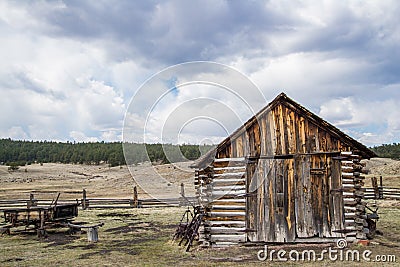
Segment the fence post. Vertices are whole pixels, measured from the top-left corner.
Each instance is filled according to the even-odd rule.
[[[380,177],[380,185],[378,189],[379,191],[379,199],[383,199],[384,198],[383,191],[383,180],[381,175]]]
[[[375,177],[371,177],[371,182],[374,192],[374,198],[377,199],[379,198],[379,189],[377,181],[377,178]]]
[[[184,206],[185,204],[185,198],[184,185],[185,184],[181,183],[181,193],[179,206]]]
[[[37,201],[34,197],[34,194],[32,193],[30,193],[30,198],[27,203],[27,207],[28,209],[32,207],[37,206]]]
[[[133,206],[134,208],[138,208],[138,197],[137,186],[134,186],[133,191],[134,191],[133,196]]]
[[[83,195],[82,202],[82,206],[83,210],[86,210],[88,208],[89,204],[87,198],[86,190],[84,188],[82,193]]]
[[[379,187],[379,199],[384,199],[383,188],[384,187]]]

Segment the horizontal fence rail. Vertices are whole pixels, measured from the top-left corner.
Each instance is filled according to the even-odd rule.
[[[81,193],[79,196],[75,195],[79,198],[71,199],[58,199],[57,203],[55,199],[35,198],[35,194],[61,193],[61,195],[68,195],[69,192],[31,191],[29,199],[0,199],[0,211],[12,209],[35,207],[49,207],[54,206],[55,201],[58,205],[69,204],[78,204],[83,209],[100,209],[133,208],[142,208],[175,207],[196,205],[197,201],[197,197],[185,197],[184,194],[183,183],[181,186],[181,197],[175,198],[145,199],[139,199],[136,186],[134,190],[133,198],[95,198],[89,197],[85,189],[81,191],[74,191],[73,194]]]
[[[95,198],[87,197],[87,193],[84,189],[79,199],[61,199],[57,201],[57,205],[70,204],[78,204],[83,209],[101,209],[132,208],[173,207],[197,205],[197,197],[192,197],[166,198],[162,199],[139,199],[136,193],[133,198],[118,199],[114,198]],[[0,211],[11,209],[34,207],[49,207],[54,205],[54,199],[34,198],[34,194],[31,194],[29,199],[0,199]],[[390,187],[377,187],[379,188],[366,187],[364,190],[364,199],[387,199],[400,200],[400,188]]]
[[[400,200],[400,188],[388,187],[380,187],[376,188],[369,187],[365,188],[364,197],[366,199],[395,199]]]
[[[97,209],[138,208],[142,208],[175,207],[192,205],[186,201],[188,200],[192,203],[195,203],[196,199],[195,197],[186,197],[186,199],[181,198],[159,199],[141,199],[137,200],[136,205],[134,199],[112,199],[92,198],[73,200],[61,200],[57,202],[57,205],[68,204],[73,204],[77,203],[84,209]],[[27,208],[32,201],[29,199],[16,199],[12,200],[0,200],[0,211],[11,209],[23,208]],[[53,204],[53,200],[38,199],[34,199],[35,205],[30,207],[49,207]],[[85,201],[85,205],[81,204]]]

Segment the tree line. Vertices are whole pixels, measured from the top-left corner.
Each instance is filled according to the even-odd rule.
[[[162,163],[166,163],[196,159],[213,147],[209,145],[195,145],[185,144],[181,145],[163,144],[143,144],[131,143],[113,142],[81,142],[77,143],[73,142],[35,141],[27,141],[7,139],[0,139],[0,163],[8,165],[23,165],[35,163],[62,163],[85,164],[95,164],[106,163],[110,166],[116,166],[126,164],[135,164],[147,161]],[[124,156],[124,148],[126,153],[127,157]]]
[[[391,144],[385,144],[371,148],[379,157],[389,158],[396,159],[400,159],[400,143],[395,143]]]
[[[195,160],[215,146],[208,145],[197,145],[185,144],[181,145],[163,144],[147,144],[112,142],[81,142],[77,143],[73,142],[35,141],[26,141],[7,139],[0,139],[0,163],[8,165],[24,165],[34,163],[62,163],[85,164],[95,164],[106,163],[112,166],[116,166],[126,164],[136,164],[142,162],[148,161],[160,163],[165,163],[189,160]],[[387,158],[400,159],[400,143],[394,143],[392,144],[385,144],[371,148],[378,156]],[[124,148],[126,153],[124,157]]]

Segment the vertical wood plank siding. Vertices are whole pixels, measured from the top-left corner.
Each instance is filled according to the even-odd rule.
[[[232,138],[222,147],[220,147],[217,153],[217,158],[227,158],[249,156],[257,157],[260,156],[269,156],[312,153],[338,151],[351,151],[351,145],[342,142],[335,136],[331,135],[312,120],[299,114],[289,106],[283,103],[272,108],[270,111],[260,115],[254,123],[244,131]],[[244,140],[248,140],[248,145],[244,145]]]

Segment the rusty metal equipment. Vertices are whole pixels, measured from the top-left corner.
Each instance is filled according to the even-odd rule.
[[[376,226],[379,219],[378,211],[379,207],[377,207],[376,202],[374,206],[373,204],[373,207],[367,207],[369,206],[364,207],[370,212],[367,212],[366,217],[367,217],[366,221],[368,225],[368,230],[366,234],[368,239],[372,239],[378,233],[380,233]]]
[[[185,234],[190,221],[192,220],[194,216],[191,210],[190,211],[190,207],[188,207],[186,211],[184,213],[177,228],[173,237],[173,240],[176,240],[183,237]]]
[[[193,243],[193,242],[198,236],[199,229],[203,219],[204,215],[204,210],[201,206],[197,206],[195,207],[194,208],[194,216],[193,216],[191,221],[190,222],[185,228],[181,235],[182,239],[180,240],[179,245],[182,245],[184,242],[184,246],[186,246],[186,252],[188,252]]]
[[[199,229],[202,223],[203,219],[205,215],[204,208],[202,205],[196,205],[191,202],[188,198],[187,199],[182,191],[181,194],[182,200],[186,201],[188,205],[187,209],[184,213],[173,237],[173,241],[181,238],[179,245],[180,247],[183,243],[186,247],[186,252],[188,252],[193,243],[194,239],[199,238]],[[190,209],[190,205],[193,209],[193,214]]]

